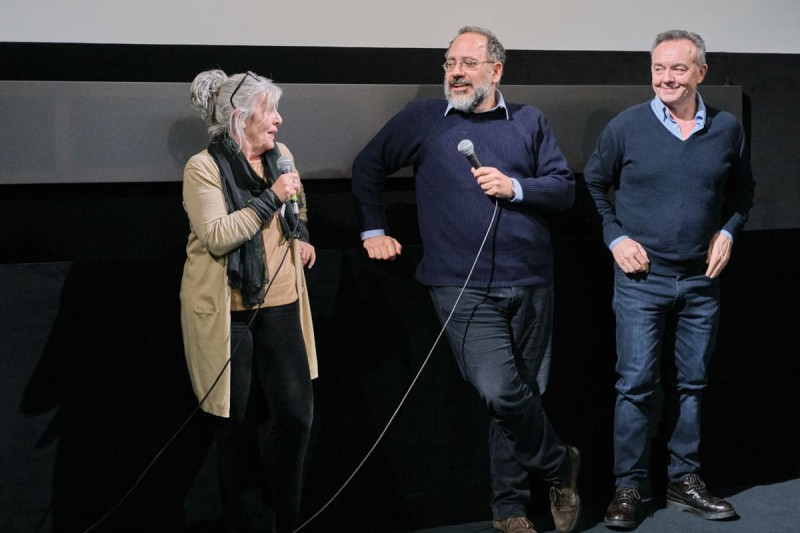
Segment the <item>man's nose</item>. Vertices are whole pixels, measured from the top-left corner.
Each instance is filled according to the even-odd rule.
[[[459,77],[463,75],[465,73],[464,64],[461,62],[456,62],[452,71],[451,74],[455,76],[455,77]],[[456,76],[456,73],[458,73],[458,76]]]

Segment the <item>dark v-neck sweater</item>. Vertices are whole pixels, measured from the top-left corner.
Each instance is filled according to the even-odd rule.
[[[734,236],[743,227],[752,204],[754,184],[742,126],[731,113],[708,108],[705,127],[685,140],[680,139],[663,127],[647,102],[623,111],[606,126],[585,169],[586,182],[602,220],[604,239],[607,245],[624,234],[642,244],[651,258],[651,271],[670,273],[702,270],[710,240],[714,233],[724,229]],[[613,202],[606,194],[611,187],[615,192]]]

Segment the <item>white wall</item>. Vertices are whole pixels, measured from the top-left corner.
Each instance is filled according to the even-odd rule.
[[[551,0],[405,0],[401,2],[390,0],[214,0],[0,0],[0,41],[91,43],[325,46],[356,47],[444,48],[452,35],[461,25],[478,24],[492,29],[508,49],[646,51],[656,32],[681,27],[702,34],[710,52],[800,53],[800,0]]]

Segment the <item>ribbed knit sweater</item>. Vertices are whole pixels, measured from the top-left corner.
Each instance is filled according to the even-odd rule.
[[[575,192],[574,178],[543,114],[531,106],[507,104],[510,121],[502,108],[479,114],[451,111],[446,117],[447,100],[425,99],[411,102],[388,122],[358,155],[353,166],[353,190],[359,227],[362,231],[386,229],[383,199],[384,179],[405,166],[414,166],[418,218],[424,253],[417,270],[417,279],[426,286],[459,286],[464,283],[491,221],[496,199],[486,196],[471,173],[469,161],[457,151],[457,146],[462,139],[472,139],[476,154],[482,165],[496,168],[519,181],[523,191],[523,201],[518,203],[500,200],[497,219],[470,281],[470,286],[479,288],[547,285],[553,282],[553,263],[547,214],[567,209],[573,204]]]
[[[735,236],[744,224],[753,201],[754,183],[742,126],[732,114],[707,107],[705,127],[685,140],[679,139],[668,131],[651,110],[650,102],[646,102],[622,112],[606,126],[584,171],[586,182],[602,220],[604,239],[607,245],[620,236],[626,235],[638,242],[645,248],[651,261],[651,271],[669,273],[705,270],[704,264],[712,234],[724,229]],[[614,200],[608,198],[607,193],[613,186]]]

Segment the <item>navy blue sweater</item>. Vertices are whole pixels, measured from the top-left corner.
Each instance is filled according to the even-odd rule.
[[[353,190],[359,227],[363,231],[386,228],[383,199],[384,177],[410,165],[414,166],[418,218],[425,254],[417,270],[417,279],[427,286],[461,286],[465,280],[489,225],[494,208],[494,199],[486,196],[471,173],[468,160],[456,150],[462,139],[473,140],[477,157],[484,166],[495,167],[507,175],[518,179],[523,190],[523,202],[501,201],[497,220],[470,283],[471,287],[545,286],[552,283],[552,255],[547,214],[567,209],[574,202],[575,186],[573,175],[543,114],[533,107],[506,103],[511,120],[507,120],[503,109],[478,114],[453,111],[444,116],[448,101],[441,99],[425,99],[411,102],[385,125],[356,158],[353,168]]]
[[[622,112],[609,123],[602,133],[584,172],[588,188],[603,222],[603,235],[607,245],[620,236],[626,235],[643,245],[651,259],[651,271],[669,273],[703,271],[708,247],[713,234],[723,229],[735,236],[745,223],[753,199],[754,183],[743,128],[732,114],[707,107],[706,126],[685,140],[678,139],[661,124],[651,109],[649,101]],[[613,203],[606,194],[612,186],[614,191]]]

